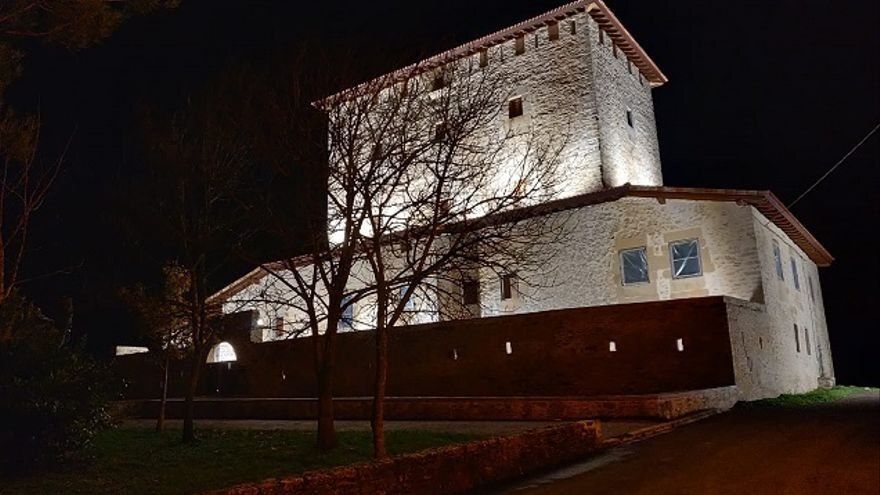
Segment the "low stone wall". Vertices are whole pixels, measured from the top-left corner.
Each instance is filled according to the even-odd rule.
[[[730,408],[736,402],[736,386],[691,391],[659,394],[583,397],[458,397],[408,398],[394,397],[386,399],[386,418],[393,420],[579,420],[587,418],[617,418],[674,419],[698,411],[712,409],[721,410]],[[316,417],[317,403],[316,399],[226,398],[199,398],[195,404],[195,416],[202,419],[312,419]],[[334,402],[334,413],[338,420],[370,419],[372,401],[368,398],[336,398]],[[121,414],[130,417],[152,418],[156,416],[159,404],[157,400],[119,402]],[[168,401],[167,418],[181,418],[183,410],[183,402],[177,398]]]
[[[338,495],[407,494],[433,495],[463,493],[511,480],[538,471],[573,461],[600,449],[602,442],[600,424],[594,421],[583,421],[535,430],[516,435],[466,443],[370,462],[248,484],[211,492],[210,495],[297,495],[334,494]]]

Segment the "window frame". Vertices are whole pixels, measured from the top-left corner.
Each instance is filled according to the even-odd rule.
[[[618,257],[621,279],[621,283],[623,286],[627,286],[650,285],[651,281],[647,252],[647,246],[639,246],[637,247],[622,249],[618,251]],[[626,276],[624,258],[624,254],[632,251],[640,251],[644,252],[646,280],[635,282],[626,282]]]
[[[793,285],[796,290],[800,292],[801,289],[799,273],[798,274],[797,260],[795,256],[790,256],[790,266],[792,273],[792,279]]]
[[[701,244],[698,238],[689,238],[685,239],[681,239],[669,242],[667,247],[669,252],[669,257],[672,279],[677,280],[695,278],[703,276],[703,266],[701,256]],[[696,274],[682,275],[676,275],[675,262],[673,246],[677,244],[692,243],[696,243],[697,248],[696,253],[696,257],[699,269]]]

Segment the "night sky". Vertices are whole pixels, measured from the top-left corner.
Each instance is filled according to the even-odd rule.
[[[75,297],[76,324],[94,350],[104,350],[129,339],[125,314],[112,299],[116,287],[150,277],[164,254],[132,241],[117,213],[125,207],[119,185],[142,163],[137,153],[141,136],[135,109],[147,106],[173,108],[207,81],[243,62],[270,67],[291,62],[306,50],[305,64],[354,57],[368,78],[557,7],[561,1],[534,0],[321,2],[184,0],[178,9],[131,20],[103,44],[75,55],[37,47],[26,63],[24,77],[10,89],[10,101],[22,109],[40,109],[45,125],[42,152],[51,157],[73,135],[64,173],[37,221],[28,269],[32,276],[62,270],[59,274],[33,282],[25,289],[48,309],[64,294]],[[701,1],[657,2],[607,0],[611,8],[671,81],[654,92],[664,180],[669,186],[768,189],[790,204],[880,121],[880,1]],[[792,210],[838,260],[820,273],[838,382],[880,385],[877,320],[878,270],[877,240],[880,136],[879,132]],[[229,283],[251,267],[244,260],[231,263],[216,283]]]

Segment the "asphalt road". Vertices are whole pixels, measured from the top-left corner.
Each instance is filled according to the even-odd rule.
[[[596,494],[630,495],[699,494],[830,494],[839,495],[880,494],[880,393],[866,393],[818,406],[794,408],[737,408],[732,411],[639,443],[616,448],[586,461],[503,489],[498,492],[523,495]]]

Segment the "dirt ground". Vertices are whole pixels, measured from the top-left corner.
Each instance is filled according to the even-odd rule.
[[[775,495],[828,494],[841,495],[880,494],[880,393],[863,393],[835,402],[809,407],[738,407],[731,411],[642,442],[616,448],[586,461],[503,489],[497,492],[527,495],[592,494],[636,495],[645,494],[771,494]]]

